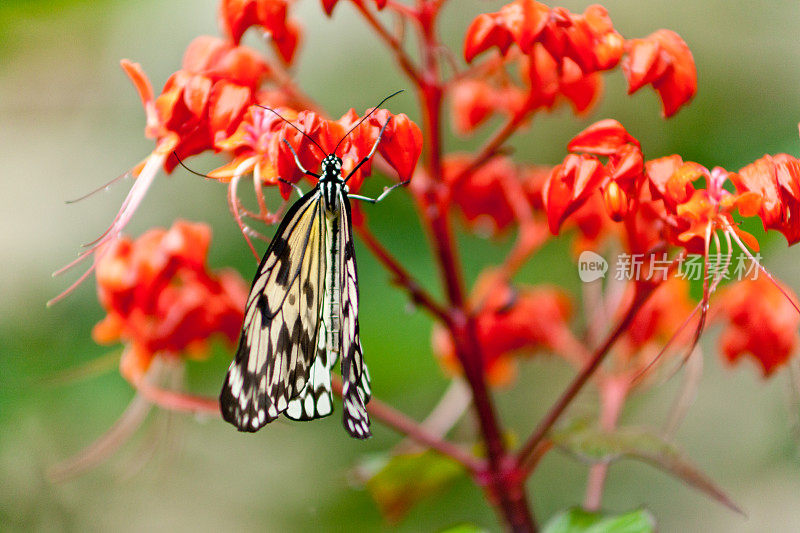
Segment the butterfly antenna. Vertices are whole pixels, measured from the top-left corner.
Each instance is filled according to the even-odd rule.
[[[278,112],[271,108],[257,104],[255,104],[259,107],[269,111],[273,113],[277,116],[282,120],[291,126],[305,137],[307,138],[315,145],[325,154],[327,155],[327,151],[320,146],[314,139],[299,128],[293,123],[278,113]]]
[[[334,155],[335,154],[339,146],[349,135],[355,129],[365,120],[381,107],[380,106],[391,98],[404,91],[402,89],[393,93],[386,97],[380,102],[366,115],[357,122],[340,140],[337,144],[333,151]]]
[[[181,167],[182,167],[189,172],[197,176],[206,178],[211,179],[216,179],[208,175],[203,174],[192,169],[185,165],[181,158],[177,155],[176,151],[173,151],[172,154],[176,159]]]

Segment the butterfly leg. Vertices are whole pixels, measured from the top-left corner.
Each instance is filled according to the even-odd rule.
[[[348,198],[367,202],[373,204],[377,203],[381,201],[385,198],[395,189],[399,187],[407,185],[411,180],[405,180],[383,190],[383,192],[376,198],[372,198],[354,194],[348,194]]]
[[[279,181],[283,183],[287,184],[293,187],[300,197],[304,196],[303,190],[296,184],[282,178],[278,178]]]

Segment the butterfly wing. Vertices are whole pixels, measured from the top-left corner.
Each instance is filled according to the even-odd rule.
[[[312,367],[308,383],[299,396],[291,400],[285,416],[295,420],[310,420],[323,417],[332,413],[333,409],[331,383],[331,372],[337,361],[342,347],[341,322],[341,253],[342,249],[340,239],[341,225],[340,220],[342,216],[341,211],[338,219],[328,219],[329,224],[326,229],[326,250],[327,264],[323,305],[319,330],[317,356]]]
[[[260,264],[248,297],[242,330],[236,355],[228,371],[220,396],[222,417],[242,431],[254,432],[276,418],[307,385],[311,368],[317,354],[318,333],[321,316],[326,256],[325,249],[326,220],[319,190],[315,188],[295,203],[282,221]]]
[[[366,407],[371,395],[369,374],[363,359],[358,320],[358,284],[355,251],[352,236],[352,224],[350,203],[345,194],[340,193],[340,202],[343,207],[342,214],[339,218],[339,250],[341,289],[340,307],[341,327],[341,371],[343,383],[342,397],[343,403],[343,423],[346,430],[353,437],[363,439],[370,437],[370,422]]]
[[[333,410],[331,383],[331,371],[336,362],[341,343],[338,330],[338,315],[334,316],[334,302],[339,299],[336,269],[339,260],[336,233],[338,226],[337,222],[326,218],[325,243],[324,252],[327,258],[323,302],[318,332],[317,355],[312,365],[307,385],[296,398],[291,400],[285,414],[289,418],[295,420],[312,420],[330,415]]]

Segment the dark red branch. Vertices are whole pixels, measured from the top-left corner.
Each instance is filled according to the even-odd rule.
[[[592,357],[559,398],[536,428],[517,454],[517,465],[527,476],[534,465],[531,460],[537,447],[585,385],[599,367],[609,352],[611,348],[628,327],[638,311],[647,300],[660,283],[638,283],[631,303],[625,314],[601,346],[596,349]]]
[[[436,318],[445,323],[449,321],[448,312],[427,292],[419,284],[405,269],[399,262],[374,236],[364,223],[355,227],[356,231],[362,240],[373,254],[393,275],[393,282],[406,290],[414,303],[428,311]]]
[[[407,436],[419,444],[437,451],[461,464],[473,475],[485,469],[483,462],[460,447],[437,436],[424,429],[421,424],[390,406],[373,397],[366,407],[369,414],[376,419],[401,434]],[[332,387],[337,396],[341,396],[342,388],[341,378],[337,375],[332,375]]]
[[[421,85],[421,76],[416,67],[406,53],[401,43],[393,36],[388,31],[363,4],[362,0],[353,0],[353,5],[362,15],[366,21],[376,32],[392,51],[399,64],[402,69],[417,86]]]
[[[418,88],[422,110],[427,171],[415,178],[412,188],[418,200],[421,219],[426,223],[451,310],[447,325],[454,341],[455,352],[472,392],[481,434],[487,452],[487,469],[477,478],[486,491],[488,498],[511,530],[524,532],[537,530],[528,504],[523,477],[517,475],[513,459],[507,456],[503,437],[490,393],[486,384],[482,350],[477,335],[477,328],[466,298],[461,269],[453,239],[449,216],[449,190],[443,183],[441,117],[443,91],[436,51],[439,45],[436,36],[436,21],[441,3],[421,1],[417,4],[423,74]]]

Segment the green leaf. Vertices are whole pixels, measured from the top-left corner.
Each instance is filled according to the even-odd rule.
[[[437,493],[463,472],[463,468],[456,462],[433,451],[425,451],[420,453],[396,455],[386,459],[373,459],[364,467],[374,472],[366,481],[366,487],[378,505],[383,515],[391,522],[398,522],[418,502]]]
[[[655,521],[653,517],[647,510],[641,509],[621,514],[608,514],[600,512],[589,512],[579,508],[571,508],[552,518],[544,527],[542,533],[651,533],[655,531]]]
[[[553,433],[551,437],[554,443],[582,460],[592,463],[609,463],[622,458],[631,458],[646,462],[680,479],[689,485],[703,492],[725,506],[743,515],[743,511],[707,476],[688,460],[677,447],[660,436],[644,428],[620,428],[612,432],[604,431],[596,427],[590,426],[583,421],[574,421],[564,428]]]

